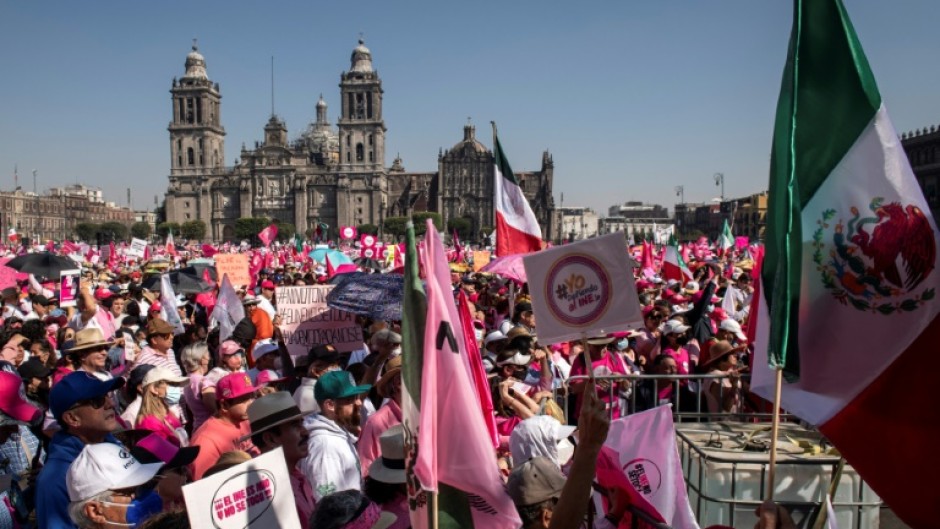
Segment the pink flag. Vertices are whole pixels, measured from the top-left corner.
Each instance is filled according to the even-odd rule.
[[[607,439],[604,444],[616,454],[615,467],[620,469],[626,479],[673,529],[699,529],[689,502],[677,448],[672,412],[668,404],[612,421]]]
[[[469,503],[473,527],[493,529],[517,529],[521,524],[516,509],[505,490],[495,461],[494,452],[468,372],[466,351],[462,340],[457,339],[463,332],[454,302],[450,280],[450,273],[443,245],[430,219],[426,233],[425,266],[427,277],[427,315],[424,333],[424,348],[418,443],[419,449],[414,471],[424,489],[437,491],[440,482],[476,497]],[[412,524],[417,528],[427,525],[426,512],[413,511]]]
[[[272,241],[276,238],[278,233],[278,229],[275,224],[271,224],[262,230],[258,233],[258,237],[261,241],[265,247],[268,247]]]
[[[736,249],[740,251],[746,249],[749,245],[749,238],[746,236],[737,236],[734,241]]]
[[[473,321],[471,313],[469,300],[465,292],[461,288],[458,295],[458,310],[463,333],[463,338],[469,362],[469,372],[477,394],[480,406],[494,449],[498,449],[500,445],[499,436],[497,431],[492,396],[489,383],[473,328]]]
[[[208,244],[202,244],[202,253],[204,257],[211,257],[218,253],[218,250],[213,247],[212,245]]]
[[[598,456],[596,468],[596,480],[599,485],[609,491],[608,497],[614,496],[616,491],[622,491],[628,500],[628,504],[641,511],[660,523],[665,523],[663,516],[653,507],[631,482],[620,467],[618,454],[612,449],[604,446]],[[618,529],[626,529],[632,527],[632,512],[628,510],[617,525]],[[643,529],[651,526],[639,518],[637,526]],[[604,514],[610,513],[610,505],[604,505]],[[642,483],[642,476],[637,481]]]

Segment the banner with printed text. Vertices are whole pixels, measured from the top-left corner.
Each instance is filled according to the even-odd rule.
[[[135,257],[141,259],[144,257],[147,244],[145,240],[136,238],[132,238],[131,244],[126,250],[125,255]]]
[[[60,272],[60,280],[59,307],[65,308],[76,306],[78,297],[80,282],[80,269],[75,269],[71,270],[64,270]]]
[[[642,327],[642,316],[624,236],[622,232],[607,235],[549,249],[526,255],[523,259],[532,298],[533,309],[539,325],[539,343],[547,344]]]
[[[327,306],[327,296],[332,289],[333,285],[313,285],[280,287],[276,288],[277,312],[281,322],[280,327],[289,351],[293,357],[305,356],[313,345],[332,344],[339,352],[348,352],[361,348],[363,343],[362,327],[357,324],[354,314],[342,310],[332,309]]]
[[[206,529],[242,529],[250,527],[267,528],[298,529],[302,527],[297,512],[289,475],[282,448],[278,448],[241,464],[184,486],[182,490],[191,527]]]

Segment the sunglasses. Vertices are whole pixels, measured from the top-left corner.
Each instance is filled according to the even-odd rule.
[[[664,319],[665,316],[661,314],[651,314],[646,317],[649,319],[656,320],[660,320]]]
[[[108,397],[106,394],[89,399],[86,399],[78,401],[68,410],[72,410],[83,406],[88,405],[97,410],[103,408]]]

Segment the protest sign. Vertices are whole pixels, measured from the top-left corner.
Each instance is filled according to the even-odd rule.
[[[479,251],[472,251],[473,271],[476,272],[480,270],[485,266],[491,261],[491,252],[486,250]]]
[[[144,257],[147,244],[145,240],[136,238],[132,238],[131,244],[126,250],[126,255],[136,257],[140,259]]]
[[[561,342],[589,336],[640,327],[642,323],[641,311],[623,233],[619,232],[526,255],[523,260],[532,297],[533,308],[539,325],[539,342],[547,344]]]
[[[72,270],[63,270],[60,274],[60,293],[59,306],[64,308],[69,307],[76,306],[80,282],[80,269],[74,269]]]
[[[191,527],[209,529],[242,529],[250,527],[266,528],[301,529],[288,471],[282,449],[278,448],[231,468],[184,486],[182,490]]]
[[[312,346],[320,344],[332,344],[339,352],[348,352],[361,348],[363,341],[362,328],[355,320],[355,315],[348,312],[329,308],[327,304],[327,296],[332,289],[333,285],[313,285],[281,287],[276,288],[277,312],[281,322],[280,327],[289,351],[293,357],[305,356]]]
[[[219,283],[221,286],[221,278],[227,274],[233,287],[247,286],[251,284],[251,277],[249,273],[249,266],[247,254],[218,254],[214,256]]]

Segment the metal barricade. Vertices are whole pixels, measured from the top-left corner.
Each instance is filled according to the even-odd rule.
[[[724,380],[735,379],[746,384],[750,379],[749,373],[733,376],[728,374],[642,375],[620,375],[595,376],[594,379],[600,390],[599,395],[606,395],[609,404],[608,408],[612,418],[616,407],[621,417],[660,405],[659,393],[671,385],[671,396],[667,399],[673,407],[673,415],[676,422],[696,422],[700,421],[729,420],[756,422],[772,420],[772,413],[761,411],[758,403],[748,402],[748,392],[742,389],[742,383],[728,387],[724,384]],[[574,423],[577,417],[571,407],[574,393],[571,386],[587,383],[589,376],[580,375],[567,378],[554,392],[556,402],[563,408],[570,423]],[[717,401],[720,405],[729,390],[739,394],[740,409],[729,411],[708,409],[708,400],[702,389],[713,384],[718,388]],[[793,416],[781,413],[781,420],[794,420]],[[653,399],[640,399],[641,392]]]

